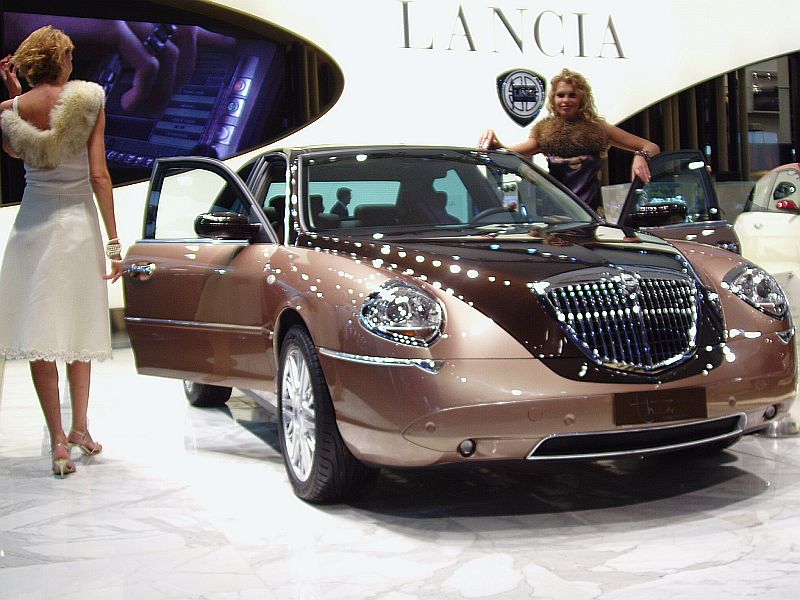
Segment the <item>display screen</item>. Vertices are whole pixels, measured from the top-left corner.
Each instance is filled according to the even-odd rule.
[[[106,144],[108,165],[116,184],[147,177],[156,157],[198,155],[225,158],[262,143],[287,127],[286,76],[286,48],[280,43],[227,29],[170,22],[159,23],[101,18],[47,15],[5,11],[3,15],[3,54],[10,54],[30,32],[47,23],[62,29],[75,44],[72,79],[94,80],[106,90]]]

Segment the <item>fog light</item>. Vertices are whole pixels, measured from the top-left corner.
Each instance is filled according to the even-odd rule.
[[[773,418],[777,413],[777,407],[773,405],[770,405],[764,412],[764,418],[768,420]]]
[[[474,440],[470,439],[466,439],[459,444],[458,448],[458,452],[464,457],[468,457],[474,454],[476,448],[476,444]]]

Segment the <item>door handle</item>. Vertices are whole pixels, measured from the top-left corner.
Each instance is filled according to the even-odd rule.
[[[761,223],[754,223],[753,227],[756,229],[761,229],[763,228],[763,224]]]
[[[138,263],[133,263],[129,265],[123,270],[123,274],[132,280],[143,281],[147,281],[152,277],[156,270],[156,265],[153,263],[146,263],[140,262]]]

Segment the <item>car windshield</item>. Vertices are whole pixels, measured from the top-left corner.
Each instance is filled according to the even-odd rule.
[[[368,150],[320,154],[307,157],[303,163],[305,189],[303,207],[306,226],[315,231],[346,230],[353,234],[382,231],[393,234],[427,232],[446,235],[463,234],[465,229],[489,230],[516,227],[560,228],[598,222],[598,217],[520,157],[511,153],[447,149],[394,150]]]

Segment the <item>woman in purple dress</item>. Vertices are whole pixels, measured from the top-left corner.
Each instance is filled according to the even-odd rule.
[[[602,212],[601,182],[599,177],[603,155],[610,145],[635,152],[632,168],[632,178],[637,176],[646,183],[650,180],[649,159],[661,150],[656,144],[627,132],[607,122],[598,116],[590,85],[580,73],[564,69],[551,80],[546,104],[550,115],[532,128],[529,138],[522,142],[506,148],[523,155],[532,156],[540,152],[546,155],[550,174],[572,191],[595,211]],[[491,129],[484,132],[477,145],[483,149],[505,148]]]

